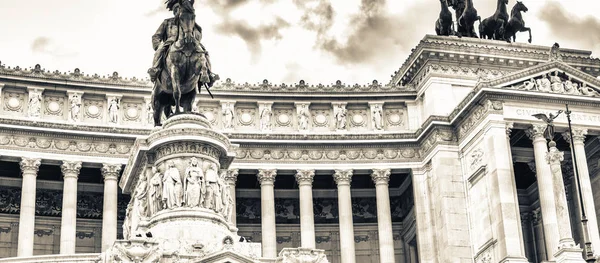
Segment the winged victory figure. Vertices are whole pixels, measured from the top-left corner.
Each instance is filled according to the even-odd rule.
[[[544,137],[548,140],[553,141],[555,129],[554,130],[554,125],[553,121],[564,111],[560,110],[555,114],[549,113],[549,116],[546,116],[546,115],[542,113],[535,114],[531,115],[543,121],[547,124],[547,126],[544,132]]]

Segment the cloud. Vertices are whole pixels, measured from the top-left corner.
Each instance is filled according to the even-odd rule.
[[[547,24],[555,37],[571,42],[582,48],[589,48],[591,49],[598,48],[600,44],[600,35],[596,33],[600,31],[600,20],[591,16],[581,17],[576,14],[566,12],[564,7],[556,1],[551,1],[544,5],[538,14],[538,18]]]
[[[261,40],[273,39],[277,40],[283,38],[280,30],[290,26],[288,22],[279,17],[277,17],[274,22],[253,27],[249,26],[246,22],[239,20],[232,20],[228,19],[216,26],[218,30],[223,33],[237,36],[244,40],[246,44],[254,56],[261,54]]]
[[[329,1],[325,0],[294,0],[295,6],[304,12],[300,19],[300,22],[303,27],[310,30],[316,31],[318,36],[323,36],[330,29],[334,22],[335,12],[332,6]]]
[[[421,37],[423,33],[432,31],[434,22],[439,10],[432,8],[430,4],[425,1],[418,1],[415,5],[405,8],[404,12],[392,15],[386,10],[386,0],[361,0],[360,11],[351,15],[349,24],[351,28],[345,43],[326,34],[318,34],[317,47],[333,55],[340,64],[349,64],[369,63],[381,61],[390,53],[397,53],[401,50],[415,45],[415,40]]]
[[[32,41],[31,48],[32,53],[38,53],[45,54],[60,58],[65,57],[74,57],[78,55],[78,53],[67,49],[64,46],[56,44],[55,41],[47,37],[42,36],[36,38]]]

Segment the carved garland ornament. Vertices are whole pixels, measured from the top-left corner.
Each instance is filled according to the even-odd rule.
[[[213,146],[206,144],[195,142],[178,142],[176,143],[170,143],[162,146],[157,149],[155,156],[157,160],[162,158],[176,153],[179,154],[187,153],[192,154],[203,154],[211,157],[218,161],[221,153],[218,149]]]
[[[121,144],[106,142],[94,142],[79,140],[60,139],[60,138],[55,139],[37,136],[0,135],[0,145],[5,147],[12,146],[23,148],[54,151],[53,150],[61,151],[100,154],[107,154],[114,155],[116,154],[125,155],[130,153],[131,146],[126,144]]]

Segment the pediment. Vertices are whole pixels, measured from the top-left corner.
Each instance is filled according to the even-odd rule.
[[[196,261],[190,261],[196,263],[255,263],[260,262],[253,259],[230,250],[225,250],[207,256],[200,259]]]
[[[532,92],[550,93],[568,95],[575,95],[600,98],[600,80],[590,75],[560,61],[548,62],[495,79],[480,83],[486,87],[491,87],[501,89],[507,89]]]

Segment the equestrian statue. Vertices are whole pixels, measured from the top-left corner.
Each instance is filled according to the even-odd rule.
[[[504,40],[504,33],[506,25],[508,24],[509,16],[507,9],[507,6],[510,0],[497,0],[497,8],[495,12],[492,16],[485,19],[479,24],[479,32],[480,38],[485,39]]]
[[[531,29],[525,26],[525,22],[523,19],[521,12],[527,12],[528,8],[520,1],[518,1],[513,8],[512,7],[510,18],[505,28],[504,40],[510,43],[512,37],[512,41],[515,42],[516,40],[516,32],[522,32],[529,31],[529,37],[528,42],[531,43],[532,41]]]
[[[466,37],[471,37],[478,38],[475,29],[474,23],[481,20],[480,16],[478,16],[477,11],[474,7],[473,0],[450,0],[453,2],[449,5],[455,9],[456,17],[458,25],[456,35],[459,37],[465,36]]]
[[[152,69],[147,70],[154,85],[151,101],[153,109],[153,115],[155,126],[161,126],[161,113],[164,113],[167,118],[173,114],[171,107],[175,105],[175,113],[192,112],[192,106],[199,88],[206,88],[210,95],[209,89],[220,77],[212,72],[208,52],[201,43],[202,33],[201,27],[195,23],[194,0],[167,0],[166,5],[169,10],[173,11],[174,17],[165,20],[160,26],[152,38],[152,42],[155,52]]]
[[[441,5],[441,11],[439,17],[436,22],[435,27],[436,33],[437,35],[446,36],[454,35],[455,33],[454,28],[454,24],[452,18],[452,14],[449,8],[447,0],[439,0]]]

